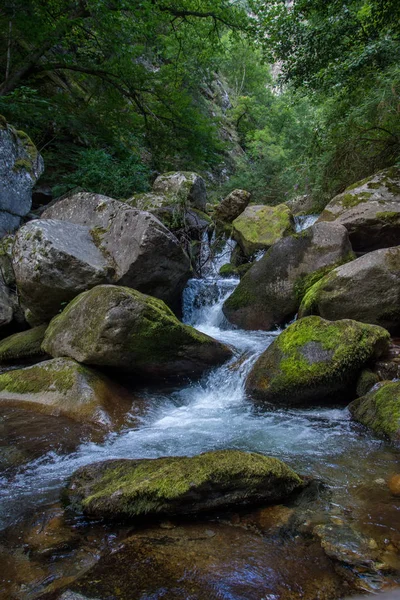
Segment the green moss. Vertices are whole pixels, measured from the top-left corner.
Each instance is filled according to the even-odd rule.
[[[0,115],[0,129],[7,129],[7,121],[3,115]]]
[[[344,193],[341,197],[340,201],[341,205],[345,208],[352,208],[360,204],[369,200],[373,194],[368,192],[359,192],[361,193],[354,194],[348,193]]]
[[[43,341],[47,325],[42,325],[26,331],[12,335],[0,341],[0,361],[6,361],[13,360],[44,354],[41,348],[42,341]]]
[[[349,408],[354,418],[377,433],[387,436],[391,439],[396,441],[400,441],[400,382],[382,382],[378,388],[372,391],[363,397],[358,399],[351,404]]]
[[[387,223],[393,224],[397,224],[400,220],[400,212],[392,211],[387,211],[383,212],[377,212],[375,217]]]
[[[367,184],[371,179],[371,177],[369,176],[362,180],[358,181],[351,185],[347,187],[345,191],[350,191],[361,187]]]
[[[316,312],[317,305],[320,291],[322,289],[333,281],[337,275],[336,271],[333,269],[324,275],[313,284],[309,287],[308,287],[303,296],[299,310],[299,316],[302,317],[310,315]]]
[[[400,271],[400,248],[395,247],[388,249],[385,255],[385,262],[389,270],[397,275]]]
[[[46,391],[63,392],[70,390],[74,384],[75,380],[74,371],[70,368],[60,369],[56,369],[48,363],[39,364],[28,368],[9,371],[0,375],[0,391],[15,394],[39,394]]]
[[[293,233],[293,222],[290,210],[286,205],[282,204],[274,207],[268,206],[259,207],[256,211],[250,206],[238,217],[232,223],[235,238],[241,246],[245,254],[249,256],[258,250],[270,247],[279,239],[284,236]]]
[[[32,172],[32,164],[29,160],[25,159],[19,159],[14,162],[13,169],[13,171],[16,172],[21,170],[25,170],[30,173]]]
[[[38,151],[35,145],[29,136],[23,131],[19,130],[16,133],[24,148],[29,158],[34,164],[37,160],[38,156]]]
[[[295,292],[297,299],[301,302],[304,297],[313,286],[324,277],[334,269],[355,259],[356,258],[355,253],[351,252],[341,260],[331,265],[328,265],[317,270],[309,274],[301,276],[296,280],[295,285]],[[313,303],[315,300],[315,296],[312,299]],[[311,297],[308,298],[311,300]]]
[[[95,505],[100,501],[103,505],[103,511],[108,509],[113,512],[113,498],[118,497],[118,513],[135,516],[151,513],[163,512],[168,505],[175,502],[179,503],[185,497],[192,496],[195,503],[196,493],[204,495],[204,490],[209,489],[211,494],[214,487],[222,494],[224,490],[231,491],[235,486],[246,490],[246,495],[251,495],[254,490],[258,490],[266,478],[289,479],[298,487],[303,481],[287,466],[279,460],[253,453],[249,453],[233,450],[222,450],[191,457],[171,457],[152,460],[134,461],[118,461],[114,468],[112,462],[92,487],[89,496],[83,499],[82,506],[90,512],[91,505]]]
[[[370,369],[364,369],[361,373],[357,383],[357,387],[356,392],[358,397],[363,396],[368,393],[373,386],[378,383],[379,379],[378,375]]]
[[[345,379],[376,355],[381,354],[388,346],[390,339],[389,333],[381,327],[364,324],[349,320],[330,322],[314,315],[299,320],[283,331],[256,364],[254,370],[263,388],[270,387],[273,393],[286,393],[302,387],[312,387],[317,384],[335,382]]]

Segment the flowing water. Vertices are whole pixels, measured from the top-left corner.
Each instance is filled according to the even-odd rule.
[[[201,331],[234,347],[235,355],[229,363],[213,370],[200,380],[172,390],[143,389],[141,393],[148,399],[150,408],[143,418],[139,428],[133,429],[129,427],[99,443],[91,441],[79,445],[71,452],[54,449],[36,458],[0,481],[1,526],[8,525],[21,515],[43,504],[55,501],[66,478],[81,465],[110,458],[152,458],[169,455],[192,455],[212,449],[229,448],[256,451],[282,459],[299,472],[321,480],[332,489],[331,506],[336,507],[338,514],[351,513],[353,520],[360,522],[368,535],[390,538],[389,534],[400,530],[400,521],[397,515],[399,506],[394,509],[385,484],[389,476],[400,471],[399,455],[396,450],[375,437],[350,420],[349,414],[338,396],[336,407],[316,407],[306,410],[273,410],[256,408],[246,396],[244,387],[246,376],[260,353],[268,347],[279,332],[245,331],[233,328],[225,319],[222,310],[223,303],[238,283],[238,279],[223,279],[218,276],[220,266],[229,261],[233,244],[229,241],[214,259],[209,258],[202,278],[189,281],[184,293],[184,321]],[[308,217],[302,223],[302,227],[312,224],[312,219]]]

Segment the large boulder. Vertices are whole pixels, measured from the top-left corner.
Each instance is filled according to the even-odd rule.
[[[13,320],[15,311],[15,304],[13,296],[9,288],[5,284],[1,276],[0,277],[0,328],[10,324]]]
[[[355,420],[372,429],[375,433],[389,437],[393,441],[400,442],[400,382],[384,381],[377,384],[364,396],[353,401],[349,406],[350,413]]]
[[[321,279],[310,288],[305,295],[299,310],[299,317],[316,314],[326,319],[333,320],[347,318],[382,326],[394,333],[400,332],[400,246],[392,248],[376,250],[361,257],[349,263],[336,268]]]
[[[107,258],[95,244],[88,227],[54,220],[35,220],[24,225],[17,233],[13,249],[13,266],[22,306],[26,309],[27,320],[34,326],[48,321],[62,309],[64,305],[81,292],[111,279],[113,270]]]
[[[68,197],[56,203],[41,214],[44,219],[56,219],[90,227],[93,240],[114,269],[113,283],[130,287],[162,299],[173,308],[179,308],[182,291],[190,275],[190,261],[177,239],[155,216],[145,211],[140,211],[123,203],[98,194],[82,192]]]
[[[18,228],[23,217],[29,213],[32,203],[32,188],[44,169],[43,160],[30,138],[23,131],[18,131],[7,123],[4,117],[0,116],[0,237]]]
[[[358,377],[363,367],[381,356],[389,348],[390,334],[381,327],[345,320],[330,322],[317,317],[308,317],[295,322],[282,332],[259,358],[251,370],[246,383],[247,392],[257,400],[280,406],[291,406],[323,403],[327,401],[339,403],[355,394],[355,388]]]
[[[292,215],[289,208],[285,204],[281,204],[277,206],[253,205],[248,206],[232,223],[233,229],[233,236],[240,246],[243,252],[247,257],[251,257],[254,253],[260,250],[265,250],[269,248],[282,237],[294,233],[294,223]]]
[[[102,375],[68,358],[58,358],[21,369],[13,370],[0,374],[0,405],[14,405],[34,411],[55,415],[63,415],[81,423],[95,426],[105,430],[111,430],[123,423],[123,417],[132,407],[133,398],[126,390]]]
[[[319,219],[321,221],[334,221],[343,225],[348,229],[351,242],[354,250],[362,252],[393,246],[400,244],[400,168],[392,167],[356,183],[334,198],[329,202]]]
[[[216,208],[214,214],[216,219],[228,223],[230,223],[238,217],[239,217],[249,204],[251,196],[250,192],[239,189],[235,189],[227,197],[226,196]]]
[[[162,301],[128,288],[113,286],[99,286],[80,295],[58,316],[52,320],[47,331],[43,345],[44,350],[53,356],[69,356],[80,362],[92,365],[115,367],[153,377],[170,377],[199,375],[204,371],[229,359],[233,354],[228,347],[186,325],[182,324]]]
[[[285,323],[293,318],[307,289],[331,270],[337,266],[355,258],[348,237],[347,231],[343,226],[329,223],[319,223],[299,234],[283,238],[271,247],[262,258],[249,269],[233,293],[224,303],[223,312],[230,322],[244,329],[262,329],[267,330]]]
[[[159,194],[173,198],[177,202],[188,207],[190,206],[205,212],[207,199],[205,180],[200,176],[193,172],[182,172],[171,172],[163,174],[157,177],[153,185],[153,190],[155,194]]]
[[[90,517],[115,518],[151,517],[158,514],[167,515],[187,515],[222,508],[253,504],[261,501],[278,502],[303,485],[302,479],[285,464],[277,459],[254,453],[249,453],[237,450],[221,450],[190,457],[170,457],[155,459],[105,461],[84,467],[75,472],[68,485],[67,494],[70,504]]]

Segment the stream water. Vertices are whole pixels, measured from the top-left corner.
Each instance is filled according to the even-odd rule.
[[[234,448],[259,452],[282,459],[300,473],[322,480],[332,491],[330,505],[340,515],[351,513],[351,520],[357,522],[364,534],[381,540],[392,539],[394,532],[400,538],[400,506],[394,506],[385,483],[390,475],[400,471],[400,458],[398,452],[351,421],[347,410],[338,396],[337,405],[329,408],[316,407],[306,410],[272,410],[256,408],[246,396],[244,386],[247,373],[261,352],[265,350],[279,332],[244,331],[231,327],[222,314],[222,304],[238,283],[238,279],[223,279],[217,274],[221,265],[229,261],[233,243],[229,241],[213,260],[209,260],[202,279],[190,280],[184,292],[184,321],[201,331],[232,346],[236,354],[229,363],[209,373],[199,381],[191,383],[179,389],[165,390],[143,389],[139,395],[146,397],[150,408],[142,418],[140,426],[134,429],[128,427],[100,442],[89,441],[81,443],[71,452],[54,445],[50,451],[33,459],[15,472],[0,479],[0,525],[5,528],[19,517],[45,504],[56,501],[67,477],[81,465],[110,458],[152,458],[168,455],[192,455],[217,448]],[[312,218],[306,218],[298,228],[312,225]]]

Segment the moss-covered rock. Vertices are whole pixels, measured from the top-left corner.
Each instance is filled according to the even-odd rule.
[[[222,363],[231,357],[232,353],[228,347],[186,325],[182,324],[162,301],[128,288],[113,286],[99,286],[79,296],[58,316],[52,320],[46,332],[43,348],[52,356],[69,356],[82,363],[120,368],[130,372],[153,376],[168,377],[199,375],[205,370]]]
[[[309,289],[304,296],[299,311],[300,317],[316,314],[326,319],[333,320],[348,318],[368,323],[380,325],[393,333],[400,332],[400,246],[392,248],[382,249],[371,252],[349,263],[332,270]]]
[[[253,263],[245,263],[236,267],[236,266],[231,263],[227,263],[220,268],[219,273],[222,277],[227,277],[225,278],[234,277],[238,277],[242,278],[245,274],[251,267]]]
[[[341,194],[332,199],[320,216],[319,221],[334,221],[345,226],[349,232],[350,240],[355,251],[368,251],[393,246],[400,244],[400,169],[392,166],[350,186]]]
[[[375,384],[379,382],[379,376],[375,372],[370,369],[364,369],[361,373],[357,382],[356,393],[357,397],[361,397],[368,393]]]
[[[178,203],[187,207],[192,207],[205,212],[207,199],[205,180],[200,176],[193,172],[180,171],[165,173],[157,177],[153,185],[153,193],[170,196],[175,196]]]
[[[292,319],[298,310],[302,298],[309,287],[337,266],[355,258],[350,245],[346,228],[340,225],[327,223],[318,223],[303,232],[281,239],[268,250],[265,255],[250,268],[232,294],[224,303],[223,310],[228,320],[241,328],[251,330],[261,329],[268,330],[286,323]]]
[[[0,341],[0,362],[12,361],[27,358],[44,355],[45,354],[41,347],[47,327],[47,324],[25,331],[14,334]]]
[[[22,369],[8,371],[0,375],[0,404],[14,404],[23,408],[54,415],[63,415],[81,423],[86,423],[107,430],[113,429],[123,423],[123,418],[132,406],[133,398],[126,390],[94,370],[87,368],[68,358],[57,358]]]
[[[233,229],[233,236],[240,246],[247,257],[250,257],[259,250],[264,250],[269,248],[281,238],[294,233],[294,224],[293,217],[288,207],[284,203],[277,206],[253,205],[248,206],[232,223]]]
[[[194,514],[219,508],[252,504],[262,501],[275,502],[280,501],[302,485],[302,479],[284,463],[276,459],[254,453],[248,453],[236,450],[221,450],[190,457],[171,457],[146,460],[113,460],[87,466],[80,469],[73,475],[68,485],[67,494],[70,504],[90,517],[123,518],[163,515],[173,515]]]
[[[384,381],[374,386],[372,390],[364,396],[355,400],[349,405],[349,409],[354,419],[373,430],[376,434],[388,436],[392,441],[400,442],[400,382],[396,382]]]
[[[251,396],[258,400],[278,405],[296,406],[331,401],[339,403],[355,394],[355,385],[362,368],[380,357],[389,348],[390,334],[382,328],[349,320],[330,322],[317,317],[308,317],[295,322],[282,332],[259,358],[250,373],[246,383],[246,389]]]

